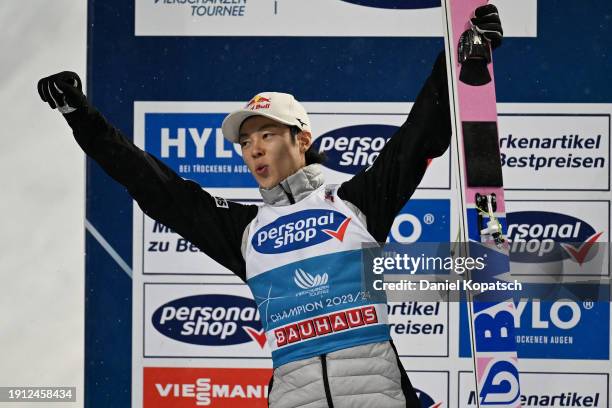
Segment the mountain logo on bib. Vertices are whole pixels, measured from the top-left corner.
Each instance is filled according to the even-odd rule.
[[[252,239],[252,246],[258,253],[271,254],[283,253],[305,248],[334,239],[343,242],[347,228],[351,220],[338,211],[319,209],[310,209],[279,217],[273,222],[257,230]]]

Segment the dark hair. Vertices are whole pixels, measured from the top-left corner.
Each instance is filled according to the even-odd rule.
[[[327,159],[326,153],[317,151],[313,143],[305,153],[306,165],[315,164],[319,164],[324,163]],[[290,131],[293,141],[295,141],[297,136],[302,130],[297,126],[290,126]]]

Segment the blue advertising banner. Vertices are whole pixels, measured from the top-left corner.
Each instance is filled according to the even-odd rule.
[[[609,360],[610,324],[610,303],[606,301],[574,301],[569,299],[543,300],[535,298],[516,300],[515,305],[518,315],[514,320],[518,355],[519,359],[563,359],[586,360]],[[471,349],[466,305],[462,302],[460,318],[459,356],[464,357],[471,357]],[[525,287],[526,292],[537,290]]]
[[[239,149],[235,149],[235,145],[224,139],[221,130],[221,124],[227,113],[146,113],[145,118],[145,150],[160,158],[182,177],[196,181],[203,187],[256,187],[255,181],[241,157]]]

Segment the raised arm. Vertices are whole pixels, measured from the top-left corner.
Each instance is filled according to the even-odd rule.
[[[339,196],[357,206],[366,215],[369,232],[380,242],[385,241],[395,217],[415,191],[425,172],[428,160],[442,155],[450,145],[451,127],[446,67],[444,52],[437,58],[431,73],[420,92],[406,121],[385,146],[371,168],[365,169],[343,184],[338,191]],[[497,48],[503,40],[503,30],[497,8],[492,3],[477,8],[471,21],[472,26],[481,33],[489,41],[493,49]]]
[[[146,214],[183,236],[212,258],[245,280],[245,264],[241,252],[242,233],[257,213],[257,206],[241,204],[227,201],[227,207],[201,188],[197,183],[184,179],[155,157],[137,147],[107,121],[96,109],[89,105],[81,90],[80,81],[75,73],[65,72],[41,79],[38,86],[41,98],[62,113],[72,129],[76,141],[86,154],[92,158],[115,180],[124,186]]]
[[[445,60],[442,52],[436,60],[431,74],[426,81],[418,96],[406,121],[387,143],[371,167],[361,171],[348,181],[342,184],[338,191],[339,197],[350,202],[359,208],[366,216],[368,229],[377,241],[384,242],[392,225],[394,218],[414,192],[421,180],[427,167],[428,159],[443,155],[450,143],[451,129]]]

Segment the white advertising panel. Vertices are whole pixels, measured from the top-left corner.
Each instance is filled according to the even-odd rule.
[[[357,36],[387,36],[426,37],[443,36],[440,0],[259,0],[255,1],[239,0],[135,0],[135,35],[140,36]],[[497,0],[495,3],[503,16],[505,36],[535,37],[537,33],[537,0]]]
[[[567,283],[569,277],[609,276],[609,254],[607,242],[609,241],[610,203],[606,200],[507,200],[508,237],[512,241],[511,270],[513,275],[537,275],[550,278],[555,276]],[[554,281],[544,280],[536,283],[554,283]]]
[[[220,135],[222,120],[228,113],[245,105],[245,102],[136,102],[134,139],[136,144],[155,156],[160,158],[181,176],[198,182],[205,188],[216,188],[215,193],[231,199],[260,198],[257,190],[252,188],[250,193],[236,188],[257,187],[253,178],[246,170],[238,149]],[[328,158],[323,167],[325,179],[328,184],[337,184],[343,182],[373,162],[389,139],[405,121],[412,107],[412,103],[345,103],[303,102],[310,118],[315,147],[327,154]],[[450,189],[450,154],[448,150],[444,155],[431,161],[419,189]]]
[[[412,371],[408,370],[407,373],[412,384],[418,396],[421,407],[434,408],[446,408],[450,407],[449,398],[449,373],[445,371]]]
[[[521,406],[525,408],[532,407],[547,407],[554,408],[577,407],[608,407],[609,395],[609,375],[604,373],[569,373],[547,372],[521,372],[520,376],[521,380]],[[476,407],[476,394],[474,390],[474,375],[470,372],[459,372],[459,407]]]
[[[574,105],[523,105],[525,110],[519,111],[512,106],[502,104],[500,108],[499,123],[500,146],[504,178],[504,187],[508,190],[543,190],[610,191],[610,107],[602,110],[602,106]]]
[[[449,356],[449,302],[433,302],[407,301],[409,302],[390,302],[388,308],[388,316],[390,327],[390,331],[399,355],[408,357]]]
[[[140,212],[143,219],[143,238],[142,243],[143,275],[223,275],[234,276],[231,271],[208,256],[180,235],[159,222],[154,220]]]
[[[258,313],[250,291],[246,285],[167,284],[149,283],[144,286],[143,306],[144,320],[144,357],[160,357],[233,358],[237,357],[256,358],[270,358],[270,353]]]
[[[347,180],[351,175],[372,164],[388,140],[405,121],[411,108],[412,104],[396,103],[315,103],[304,103],[309,113],[315,138],[314,142],[320,151],[325,152],[328,158],[324,165],[324,174],[327,182],[333,184],[340,183]],[[420,189],[450,189],[450,155],[448,150],[444,155],[431,161],[424,177],[419,186]]]

